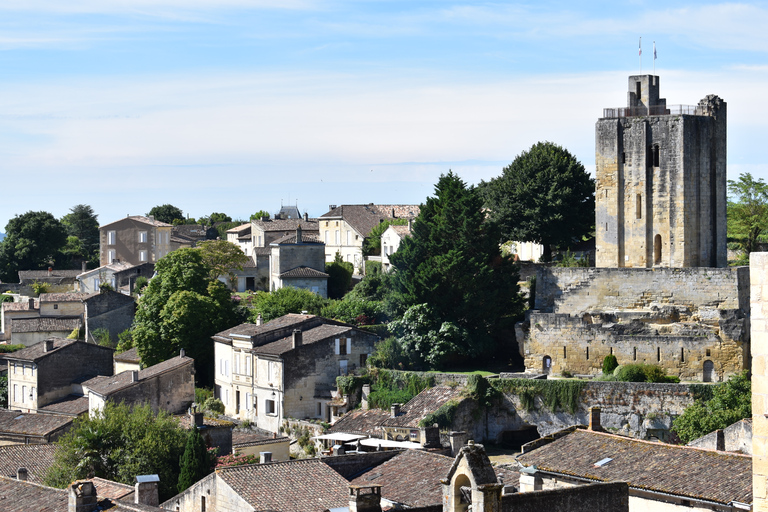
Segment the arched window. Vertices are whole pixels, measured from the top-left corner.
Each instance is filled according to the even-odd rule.
[[[550,373],[552,364],[552,360],[550,356],[544,356],[542,362],[542,369],[543,373]]]
[[[710,360],[706,360],[703,364],[703,382],[716,382],[716,376],[714,363]]]
[[[661,264],[662,256],[662,242],[661,235],[657,234],[654,238],[654,264],[657,265]]]

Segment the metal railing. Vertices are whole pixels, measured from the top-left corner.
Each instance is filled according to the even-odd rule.
[[[696,105],[656,105],[649,107],[635,107],[607,108],[603,110],[603,118],[620,118],[646,116],[675,115],[703,115],[698,113]]]

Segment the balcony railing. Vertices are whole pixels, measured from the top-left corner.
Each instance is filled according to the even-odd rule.
[[[603,110],[603,118],[620,118],[646,116],[675,115],[702,115],[697,113],[697,107],[693,105],[656,105],[649,107],[634,107],[612,108],[607,108]]]

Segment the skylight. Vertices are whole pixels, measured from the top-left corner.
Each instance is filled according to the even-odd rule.
[[[611,458],[604,458],[594,464],[595,467],[602,467],[614,459]]]

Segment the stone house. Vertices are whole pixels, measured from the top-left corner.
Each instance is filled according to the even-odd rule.
[[[135,347],[119,354],[114,354],[114,370],[113,374],[118,374],[126,371],[137,370],[135,371],[141,370],[141,360]]]
[[[6,340],[16,344],[32,345],[50,337],[66,337],[75,329],[81,329],[84,324],[84,307],[82,300],[87,294],[72,292],[64,293],[42,293],[36,302],[30,297],[24,306],[3,304],[3,331]]]
[[[39,317],[39,300],[31,297],[25,300],[10,302],[5,302],[0,305],[2,316],[0,319],[0,341],[5,341],[10,343],[11,337],[11,326],[14,320],[29,319]]]
[[[391,265],[389,257],[398,250],[400,244],[403,239],[411,234],[411,226],[409,221],[409,225],[390,225],[381,236],[381,254],[382,270],[388,273],[391,269]]]
[[[372,229],[385,220],[399,218],[412,219],[418,216],[420,209],[419,205],[375,205],[371,203],[366,205],[329,205],[329,211],[319,218],[319,238],[325,243],[327,263],[334,261],[337,252],[341,254],[342,259],[353,264],[355,273],[363,273],[363,242],[370,234]]]
[[[144,403],[148,404],[156,414],[160,409],[172,414],[184,413],[194,401],[194,360],[183,355],[183,350],[182,355],[165,361],[139,371],[131,370],[114,375],[100,375],[82,382],[83,394],[89,398],[89,413],[93,414],[102,409],[107,401],[135,404]]]
[[[52,443],[71,428],[74,418],[70,416],[51,414],[38,414],[22,413],[11,410],[0,410],[0,446],[41,444]],[[0,452],[1,456],[9,452]]]
[[[281,238],[295,233],[299,227],[305,235],[310,235],[319,236],[319,224],[317,218],[311,218],[305,213],[304,217],[291,219],[273,219],[265,218],[251,220],[251,244],[254,250],[258,248],[269,248],[271,243]]]
[[[0,446],[0,476],[11,478],[15,478],[19,468],[26,468],[28,481],[41,483],[46,473],[54,461],[54,457],[57,446],[53,444],[33,444]]]
[[[328,276],[325,272],[325,253],[324,244],[318,240],[315,236],[303,234],[302,229],[298,227],[295,233],[278,239],[270,244],[271,251],[270,260],[270,290],[273,291],[288,286],[308,290],[327,299],[327,286]]]
[[[312,315],[289,314],[263,324],[242,324],[213,336],[215,351],[215,396],[225,404],[225,414],[230,417],[249,420],[258,427],[273,432],[278,432],[284,418],[314,418],[328,420],[329,411],[326,403],[330,400],[336,377],[365,364],[366,359],[373,351],[377,336],[349,325]]]
[[[246,455],[259,456],[263,452],[269,452],[271,455],[271,460],[276,462],[281,461],[290,460],[290,446],[291,438],[283,436],[278,437],[276,434],[267,431],[248,429],[237,429],[232,434],[232,444],[233,452],[237,455]]]
[[[599,422],[599,409],[589,428],[575,427],[524,445],[523,453],[516,458],[522,465],[520,480],[520,493],[543,490],[570,488],[598,482],[626,482],[629,486],[629,512],[687,510],[706,511],[713,510],[726,511],[749,510],[752,502],[752,457],[746,455],[638,440],[603,432]]]
[[[171,239],[172,225],[155,220],[152,216],[129,216],[114,222],[100,226],[100,265],[103,266],[116,261],[137,265],[145,263],[154,263],[174,249]]]
[[[240,225],[226,231],[227,241],[239,247],[243,251],[246,256],[252,256],[253,248],[253,244],[251,234],[251,223],[250,223]]]
[[[18,271],[20,285],[27,287],[35,283],[46,283],[49,287],[49,291],[61,293],[74,291],[76,287],[76,276],[85,269],[83,264],[83,270],[74,270],[68,269],[58,270],[50,267],[46,270],[23,270]]]
[[[57,338],[50,338],[16,352],[6,354],[5,358],[8,362],[8,409],[33,413],[44,406],[69,395],[72,390],[72,382],[100,375],[111,375],[113,349],[76,340]]]
[[[398,404],[393,404],[390,415],[381,425],[385,439],[396,441],[408,441],[425,445],[425,428],[420,427],[419,422],[430,414],[435,412],[441,407],[452,401],[457,404],[465,399],[462,395],[464,389],[460,386],[453,386],[440,385],[425,389],[404,405]]]
[[[154,263],[147,263],[136,265],[120,261],[116,261],[109,264],[90,270],[81,273],[77,276],[78,288],[81,293],[95,293],[100,291],[100,286],[105,283],[110,285],[114,290],[126,294],[132,294],[136,279],[141,276],[150,279],[154,273]]]
[[[93,332],[98,329],[106,329],[109,333],[111,340],[116,343],[118,339],[118,335],[132,326],[137,301],[131,296],[111,291],[93,293],[82,299],[84,306],[85,339],[95,343]]]

